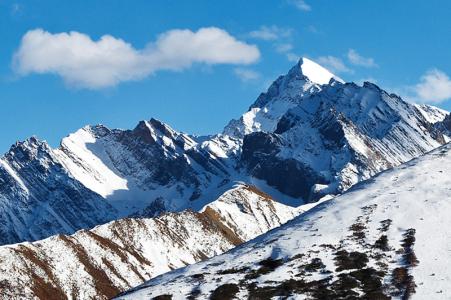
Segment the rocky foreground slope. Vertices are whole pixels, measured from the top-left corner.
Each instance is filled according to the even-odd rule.
[[[191,264],[222,253],[240,244],[284,223],[298,214],[300,209],[292,208],[273,201],[270,197],[251,186],[239,185],[205,207],[200,212],[186,211],[175,213],[167,213],[157,218],[125,218],[102,225],[90,230],[82,230],[70,236],[64,235],[57,235],[41,241],[0,247],[0,299],[108,299],[123,291],[165,272]]]
[[[353,83],[345,83],[324,68],[304,58],[285,75],[278,78],[256,101],[240,119],[231,121],[220,135],[199,137],[178,132],[158,120],[141,121],[133,130],[110,129],[101,125],[85,127],[63,139],[59,148],[53,149],[45,143],[34,138],[15,144],[0,160],[0,245],[37,240],[56,234],[68,234],[116,219],[131,216],[153,217],[167,211],[199,210],[240,181],[255,185],[284,203],[294,206],[314,201],[327,194],[339,194],[358,182],[386,169],[419,156],[443,144],[449,139],[445,112],[436,108],[410,104],[370,83],[359,86]]]
[[[165,299],[219,299],[235,297],[239,299],[277,299],[289,297],[298,299],[448,299],[451,276],[450,264],[451,258],[451,219],[449,215],[451,208],[451,146],[450,143],[424,156],[387,171],[357,185],[342,195],[322,203],[279,228],[255,239],[227,253],[188,267],[162,275],[122,295],[117,299],[145,299],[165,295]]]

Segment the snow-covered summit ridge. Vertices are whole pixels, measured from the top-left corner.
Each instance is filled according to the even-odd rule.
[[[325,68],[313,61],[307,58],[303,57],[299,61],[298,65],[301,70],[302,74],[306,77],[312,82],[318,84],[329,84],[331,79],[334,79],[342,83],[345,83],[342,79],[338,77]]]
[[[449,283],[451,279],[449,233],[444,229],[450,227],[451,193],[451,155],[450,143],[423,156],[377,175],[371,179],[360,183],[342,195],[321,204],[277,229],[261,236],[225,254],[191,266],[162,275],[117,298],[122,299],[147,299],[161,295],[171,295],[174,300],[185,299],[191,295],[201,298],[207,298],[225,291],[239,299],[271,299],[281,297],[300,299],[348,299],[353,298],[376,299],[446,299],[449,294]]]
[[[333,85],[345,82],[320,65],[307,58],[301,57],[297,64],[292,67],[287,74],[280,76],[271,84],[266,92],[260,94],[256,101],[252,104],[247,112],[242,115],[240,119],[230,121],[228,125],[224,128],[224,134],[240,138],[247,134],[257,131],[273,131],[280,117],[287,111],[295,106],[299,100],[305,96],[318,92],[322,90],[322,85]]]
[[[300,197],[305,200],[315,200],[326,194],[336,194],[345,190],[360,180],[366,179],[381,171],[407,161],[448,142],[448,131],[441,129],[447,126],[434,126],[445,118],[446,112],[430,106],[419,106],[406,102],[396,95],[385,91],[373,83],[366,82],[361,86],[354,83],[343,83],[333,80],[323,85],[316,84],[302,74],[298,64],[285,75],[278,78],[270,87],[266,93],[261,94],[249,110],[236,120],[232,120],[224,129],[224,133],[243,140],[241,160],[252,176],[263,180],[280,191],[293,197]],[[288,173],[284,180],[279,179]]]

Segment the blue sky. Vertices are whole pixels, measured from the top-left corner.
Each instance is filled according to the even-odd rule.
[[[238,117],[277,76],[286,72],[299,56],[306,56],[322,64],[347,81],[371,80],[390,91],[399,93],[412,100],[426,102],[451,110],[451,18],[451,1],[391,1],[331,0],[229,1],[15,1],[0,0],[0,123],[0,152],[4,152],[16,141],[35,135],[56,147],[61,138],[87,124],[101,123],[113,128],[133,128],[139,120],[154,117],[162,120],[178,130],[196,134],[217,133],[232,118]]]

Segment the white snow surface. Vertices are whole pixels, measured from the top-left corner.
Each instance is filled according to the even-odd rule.
[[[227,136],[220,136],[210,137],[207,141],[198,142],[188,135],[177,132],[164,123],[160,123],[163,128],[156,128],[148,121],[143,121],[146,133],[163,152],[163,158],[152,157],[153,153],[146,153],[149,159],[154,159],[157,163],[165,160],[184,159],[196,174],[192,174],[200,183],[204,193],[194,204],[186,201],[194,190],[192,185],[181,182],[170,182],[163,184],[149,181],[156,171],[142,158],[136,156],[130,146],[119,141],[116,135],[120,135],[122,130],[111,130],[103,126],[87,126],[63,139],[60,147],[54,151],[58,158],[70,174],[90,189],[105,198],[119,213],[119,217],[123,217],[140,212],[155,201],[155,199],[164,198],[166,210],[176,211],[188,208],[198,209],[217,197],[232,185],[225,185],[221,188],[216,187],[227,177],[216,174],[206,174],[205,166],[200,164],[194,159],[185,153],[188,151],[201,152],[213,161],[227,161],[237,154],[239,146],[236,140]],[[183,147],[176,145],[177,141],[183,141]],[[228,168],[227,164],[223,168]]]
[[[239,287],[238,298],[247,298],[249,291],[249,283],[253,282],[260,288],[276,286],[291,279],[310,281],[324,279],[330,276],[332,282],[340,275],[353,271],[354,267],[342,271],[337,269],[337,250],[355,251],[366,254],[369,260],[361,269],[370,267],[384,272],[380,280],[385,286],[383,290],[386,295],[390,295],[399,300],[406,292],[404,288],[399,290],[394,287],[392,274],[396,268],[405,268],[416,285],[414,292],[410,294],[411,299],[449,299],[449,284],[451,280],[451,270],[449,266],[451,262],[451,219],[449,215],[451,208],[451,145],[448,144],[421,157],[384,172],[367,181],[361,182],[342,195],[324,202],[277,229],[267,233],[227,253],[194,265],[162,275],[122,295],[117,299],[147,299],[164,294],[172,295],[174,299],[184,299],[195,290],[199,298],[207,298],[215,289],[225,284],[235,284]],[[259,262],[269,258],[276,260],[281,259],[282,264],[271,271],[254,279],[243,279],[250,271],[260,269]],[[408,263],[404,256],[407,252],[405,233],[414,228],[414,240],[410,244],[417,259],[417,263]],[[313,258],[319,258],[324,265],[320,270],[312,270],[299,273]],[[376,241],[383,235],[387,236],[388,249],[384,251],[374,246]],[[314,298],[311,293],[305,294],[293,292],[291,299],[309,299]],[[201,281],[193,280],[195,274],[204,274]],[[352,290],[362,296],[364,291],[358,287]],[[355,237],[359,232],[355,224],[360,226],[363,237]],[[223,270],[232,270],[233,274],[225,272]],[[288,292],[287,285],[284,292]]]
[[[332,78],[341,82],[344,83],[344,81],[335,75],[331,73],[331,72],[310,59],[303,57],[302,60],[301,69],[303,74],[311,81],[318,84],[328,84]]]
[[[73,176],[90,189],[105,198],[111,195],[117,190],[127,190],[127,180],[121,177],[113,171],[112,164],[108,157],[96,144],[97,139],[92,132],[90,127],[86,126],[72,134],[62,140],[60,148],[54,150],[61,161]],[[98,148],[96,149],[89,149],[89,146]]]
[[[431,105],[423,104],[415,104],[415,106],[419,109],[422,114],[430,123],[434,124],[438,122],[443,121],[445,118],[449,113],[447,111],[437,107]]]

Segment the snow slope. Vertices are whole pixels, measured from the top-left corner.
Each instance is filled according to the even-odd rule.
[[[24,243],[0,247],[0,299],[94,299],[106,299],[158,275],[219,254],[284,223],[300,213],[300,209],[288,207],[273,201],[270,197],[251,186],[238,185],[205,207],[200,212],[186,211],[175,213],[168,213],[156,218],[127,218],[113,221],[90,230],[82,230],[70,236],[58,235],[32,243]]]
[[[190,202],[197,200],[196,210],[216,198],[231,185],[221,189],[216,187],[230,176],[229,161],[235,154],[237,146],[235,141],[227,137],[213,137],[204,142],[198,142],[192,137],[174,130],[166,124],[154,119],[147,121],[142,121],[132,130],[109,129],[101,125],[85,127],[63,139],[60,148],[55,150],[59,159],[71,175],[90,189],[103,197],[121,213],[120,217],[138,213],[149,206],[157,199],[164,198],[164,205],[163,210],[174,211],[185,209],[189,207]],[[211,195],[207,192],[213,189],[220,191]],[[154,214],[147,209],[151,216]]]
[[[224,254],[194,265],[162,275],[122,295],[118,299],[148,299],[160,295],[171,295],[173,299],[186,299],[191,296],[203,299],[207,298],[214,299],[221,295],[235,296],[239,298],[266,299],[291,296],[291,299],[348,299],[358,297],[372,299],[449,299],[451,248],[450,240],[451,182],[451,143],[432,152],[380,174],[355,186],[342,195],[321,204],[284,225]]]
[[[345,82],[340,78],[333,74],[328,70],[309,59],[304,57],[302,59],[302,63],[300,63],[302,74],[308,78],[311,82],[322,85],[323,84],[328,84],[332,78],[343,83]]]

